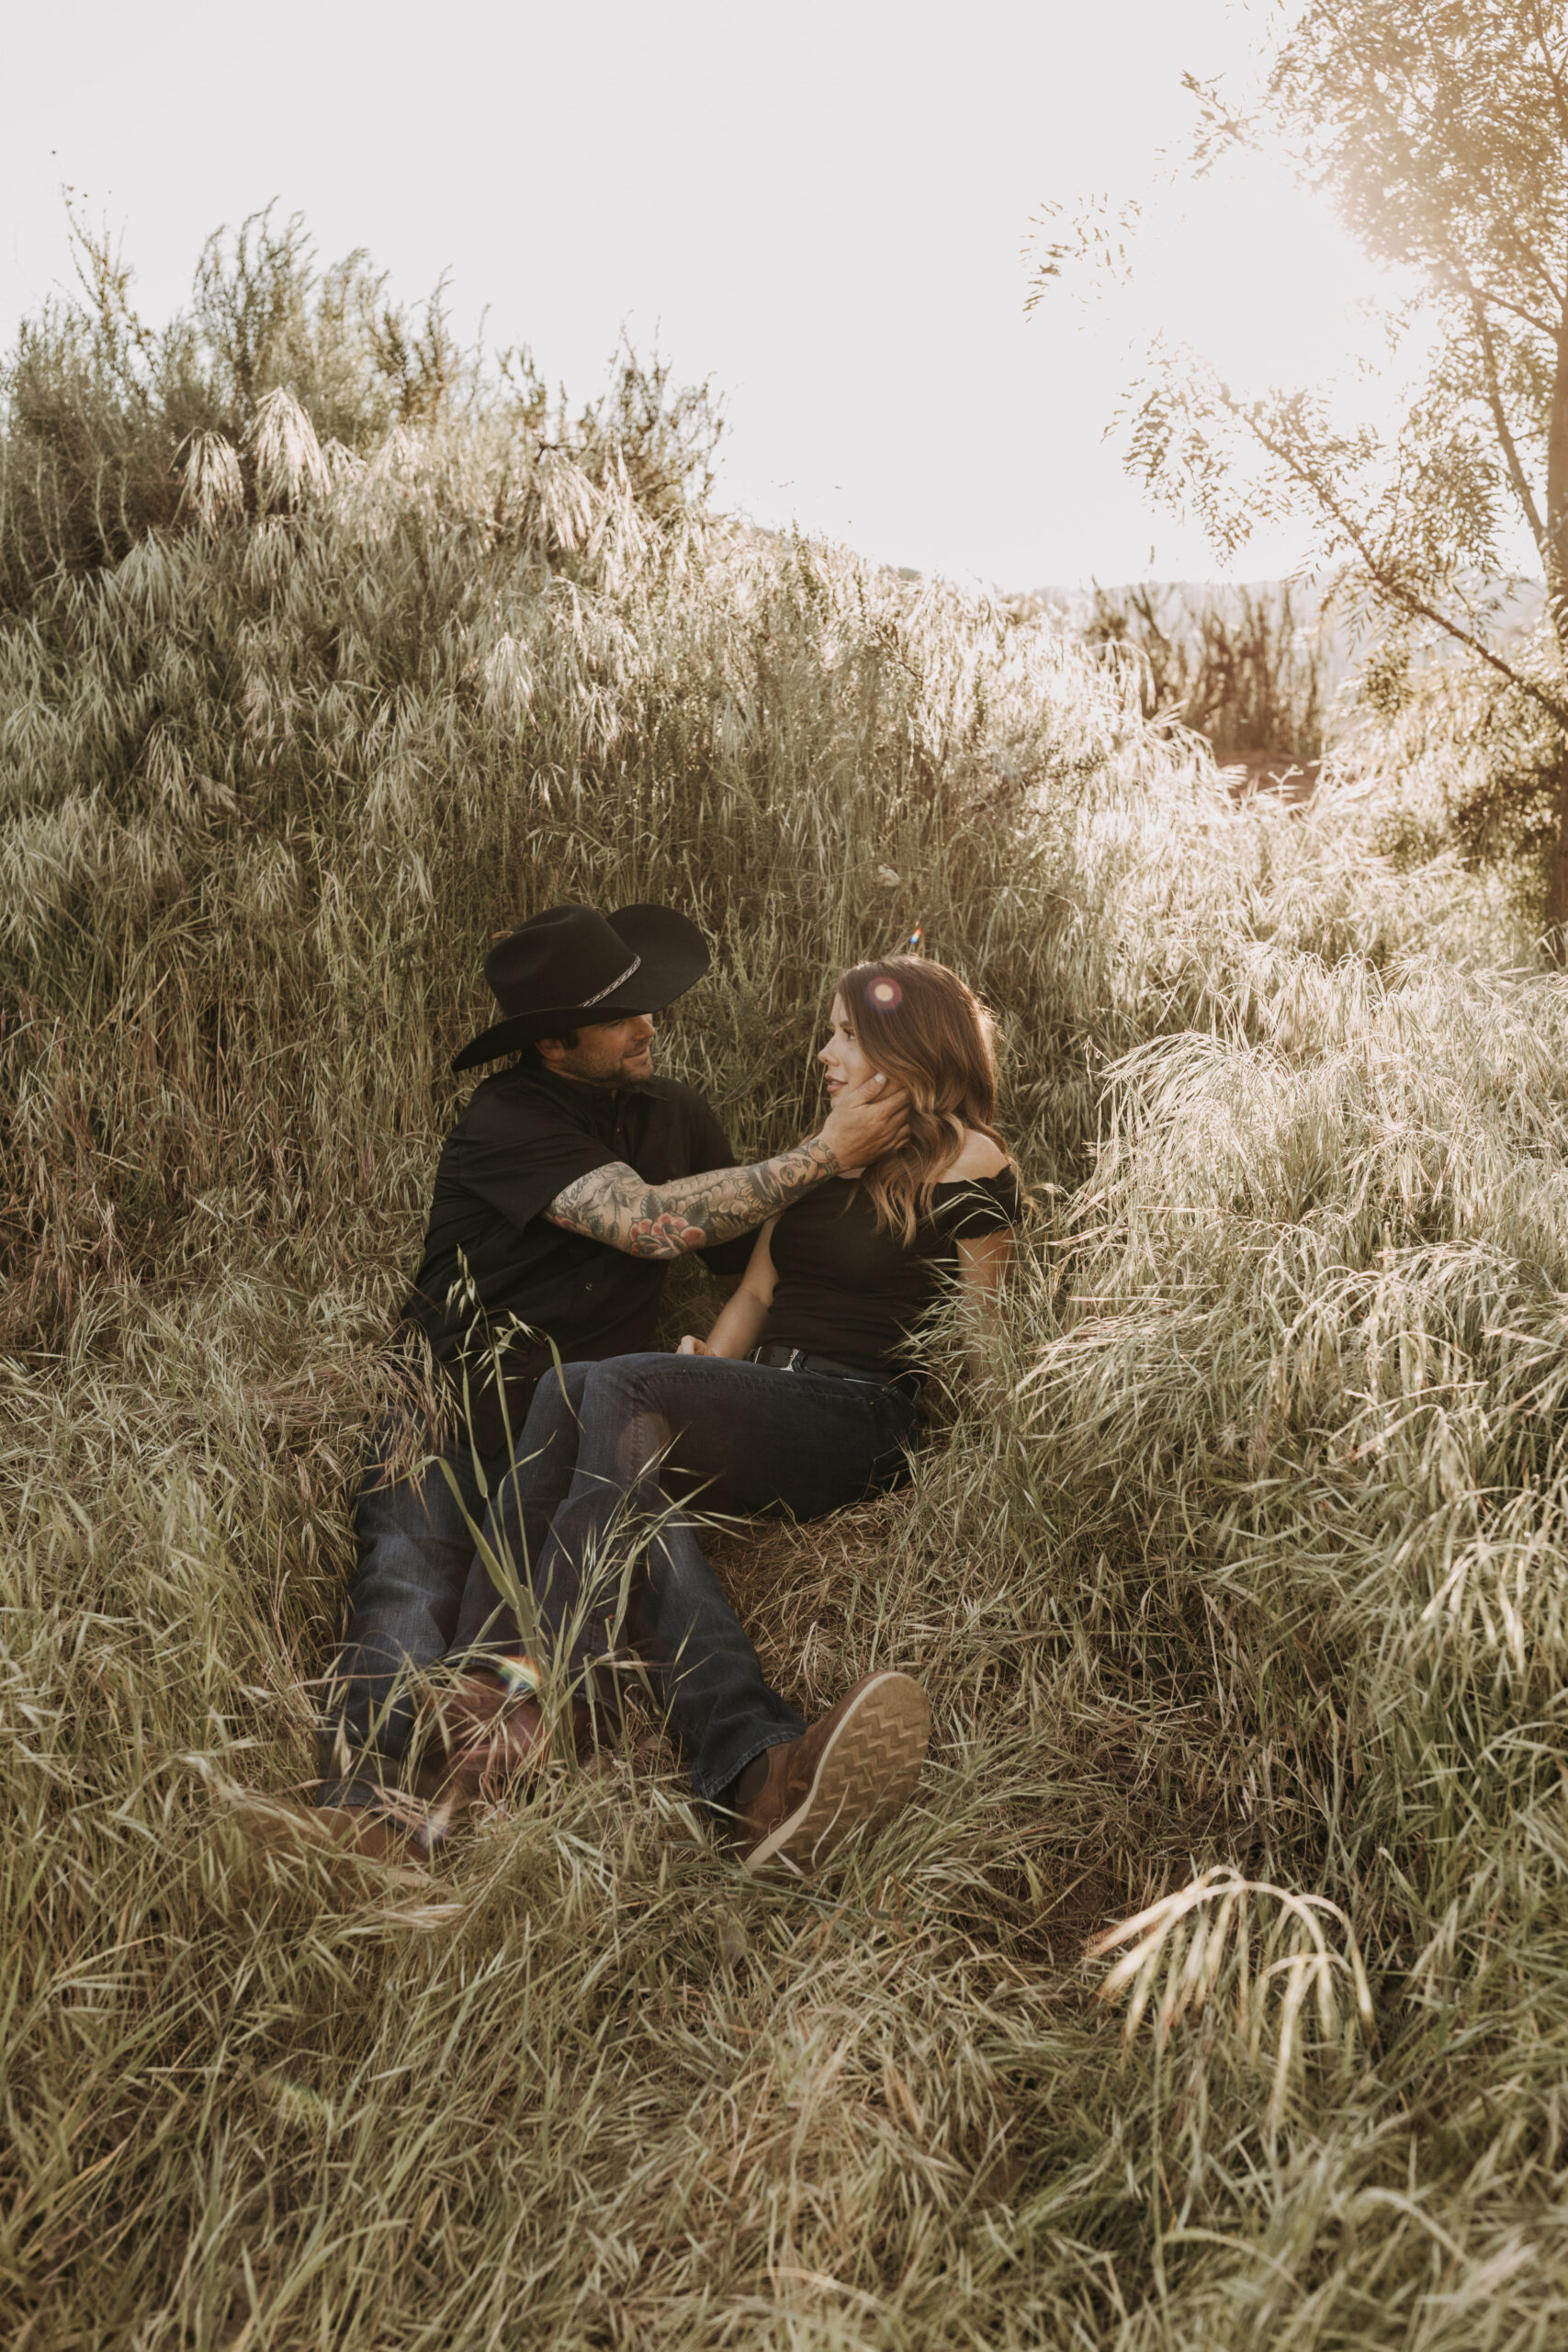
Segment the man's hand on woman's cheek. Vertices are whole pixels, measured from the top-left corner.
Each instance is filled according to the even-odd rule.
[[[833,1152],[840,1169],[863,1167],[898,1147],[908,1137],[907,1091],[879,1072],[871,1078],[838,1096],[819,1133],[821,1141]]]

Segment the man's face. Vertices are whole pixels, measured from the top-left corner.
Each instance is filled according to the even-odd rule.
[[[655,1021],[647,1014],[632,1014],[615,1021],[581,1025],[576,1046],[569,1047],[555,1040],[540,1040],[539,1057],[552,1071],[594,1086],[612,1088],[649,1078],[654,1072],[651,1042],[655,1033]]]

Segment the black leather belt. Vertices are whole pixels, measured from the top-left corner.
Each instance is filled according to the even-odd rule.
[[[753,1348],[750,1360],[764,1367],[813,1374],[893,1389],[912,1401],[919,1396],[922,1384],[919,1374],[886,1375],[776,1342]]]

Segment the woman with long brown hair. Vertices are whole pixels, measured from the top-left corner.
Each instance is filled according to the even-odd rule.
[[[837,983],[820,1061],[832,1096],[882,1073],[908,1096],[908,1139],[886,1159],[823,1182],[760,1229],[746,1274],[705,1340],[688,1334],[678,1355],[644,1354],[565,1366],[540,1384],[518,1443],[501,1509],[517,1597],[533,1623],[528,1642],[482,1557],[475,1561],[456,1635],[468,1669],[440,1717],[457,1788],[490,1789],[543,1752],[540,1675],[570,1688],[579,1738],[592,1736],[591,1701],[608,1663],[630,1654],[649,1672],[692,1762],[697,1792],[731,1823],[748,1869],[775,1860],[801,1869],[822,1858],[850,1827],[887,1818],[911,1793],[926,1745],[930,1711],[918,1685],[899,1673],[867,1677],[810,1729],[767,1683],[675,1495],[697,1494],[705,1510],[750,1515],[782,1508],[807,1521],[903,1482],[919,1411],[919,1329],[955,1285],[973,1317],[976,1348],[1009,1259],[1021,1194],[996,1123],[996,1060],[989,1016],[960,976],[934,961],[899,956],[853,967]]]
[[[946,967],[912,956],[858,965],[843,975],[832,998],[829,1038],[819,1053],[828,1091],[833,1097],[880,1072],[904,1088],[909,1135],[900,1148],[866,1170],[847,1171],[761,1227],[745,1277],[705,1342],[687,1337],[682,1351],[768,1363],[791,1351],[822,1354],[862,1373],[897,1380],[909,1372],[914,1331],[942,1292],[944,1274],[958,1274],[973,1306],[988,1299],[1010,1254],[1010,1232],[1018,1212],[1018,1187],[996,1125],[996,1062],[989,1018],[965,983]]]

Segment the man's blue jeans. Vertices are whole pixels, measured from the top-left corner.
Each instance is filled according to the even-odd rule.
[[[671,1496],[676,1487],[710,1512],[752,1515],[785,1507],[801,1521],[823,1516],[903,1480],[917,1408],[908,1396],[884,1384],[773,1369],[720,1359],[647,1353],[568,1367],[540,1381],[499,1497],[488,1538],[525,1587],[550,1666],[585,1682],[596,1659],[629,1650],[643,1663],[690,1761],[697,1793],[716,1801],[760,1752],[802,1733],[804,1721],[763,1679],[759,1660],[702,1551],[692,1518]],[[455,1634],[457,1651],[509,1650],[532,1638],[502,1598],[483,1554],[473,1560]]]
[[[438,1663],[451,1645],[464,1590],[476,1559],[474,1526],[493,1541],[497,1532],[496,1499],[508,1466],[506,1456],[479,1457],[462,1439],[430,1454],[413,1476],[393,1478],[388,1465],[407,1429],[389,1422],[375,1430],[355,1508],[355,1556],[344,1642],[333,1668],[320,1734],[318,1804],[371,1803],[381,1786],[395,1785],[413,1733],[416,1706],[409,1678]]]

